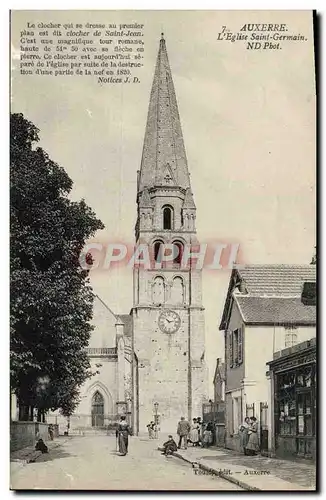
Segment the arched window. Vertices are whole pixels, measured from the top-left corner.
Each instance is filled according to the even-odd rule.
[[[154,304],[164,304],[165,300],[165,285],[164,280],[161,276],[157,276],[154,280],[153,284],[152,293],[152,299]]]
[[[168,206],[164,206],[166,207],[163,207],[163,229],[169,230],[173,229],[173,211],[172,207]]]
[[[173,264],[178,265],[180,266],[182,261],[183,251],[183,245],[182,243],[178,241],[174,241],[173,243],[174,247],[174,255]]]
[[[156,241],[155,241],[153,245],[154,253],[154,258],[155,262],[156,262],[160,263],[162,259],[162,251],[161,247],[163,244],[163,242],[158,240]]]
[[[184,286],[183,281],[181,277],[175,277],[173,280],[173,284],[171,292],[171,300],[173,304],[183,304],[184,302]]]
[[[92,416],[92,426],[95,427],[103,427],[104,425],[104,399],[102,395],[99,391],[96,391],[93,396],[92,399],[92,406],[91,410]]]

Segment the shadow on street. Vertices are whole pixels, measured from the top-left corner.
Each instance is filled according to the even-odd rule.
[[[38,463],[52,461],[58,459],[70,457],[74,457],[76,455],[71,455],[71,454],[64,451],[59,447],[60,448],[55,448],[51,450],[50,449],[48,453],[43,454],[39,457],[38,457],[34,463],[36,464]]]

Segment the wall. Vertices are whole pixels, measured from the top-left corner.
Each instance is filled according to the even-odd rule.
[[[111,347],[115,346],[116,329],[115,324],[117,323],[117,319],[115,315],[111,312],[101,300],[96,296],[94,300],[92,325],[93,324],[96,328],[92,331],[91,336],[89,343],[89,348]]]
[[[238,432],[238,428],[233,428],[233,414],[234,410],[232,402],[232,398],[241,398],[241,390],[235,390],[237,391],[230,392],[225,395],[226,408],[225,421],[225,446],[230,449],[233,449],[240,452],[240,438]]]
[[[108,359],[99,356],[90,358],[91,369],[94,373],[97,369],[100,373],[93,376],[84,383],[80,390],[80,402],[70,420],[70,427],[69,432],[73,433],[82,429],[92,426],[91,412],[92,400],[94,393],[98,390],[102,395],[104,399],[104,415],[110,415],[114,416],[116,414],[117,388],[117,363],[115,359]],[[67,429],[67,418],[62,416],[59,411],[51,412],[47,415],[47,423],[59,424],[59,432],[62,436]],[[97,367],[96,364],[101,364],[101,367]],[[105,426],[107,422],[105,419]]]
[[[91,357],[91,368],[93,372],[97,370],[100,372],[86,381],[81,390],[81,401],[75,413],[91,415],[91,403],[93,395],[97,390],[101,393],[104,399],[104,414],[112,414],[116,413],[117,389],[117,362],[113,359],[105,359],[105,357]],[[97,367],[98,363],[102,366]]]
[[[139,401],[139,431],[145,433],[148,422],[153,420],[154,402],[159,404],[158,412],[161,418],[161,432],[175,432],[177,424],[181,416],[191,417],[201,415],[203,400],[208,392],[205,364],[203,358],[205,347],[205,329],[202,299],[201,270],[192,269],[191,273],[187,270],[181,270],[174,264],[170,262],[158,270],[152,262],[152,269],[134,268],[134,322],[133,343],[134,351],[138,359]],[[182,214],[185,192],[178,188],[164,187],[150,192],[153,204],[153,222],[149,218],[140,220],[139,242],[151,245],[157,239],[169,244],[176,240],[184,244],[197,243],[194,227],[194,218],[191,218],[191,225],[186,228],[182,227]],[[174,334],[163,333],[157,324],[160,314],[164,308],[170,308],[179,314],[181,321],[180,328]],[[171,230],[163,229],[162,209],[163,205],[171,205],[174,210],[174,223]],[[164,277],[165,295],[154,295],[153,285],[157,276]],[[182,277],[184,288],[183,300],[176,297],[173,279],[177,277]],[[139,203],[139,212],[142,216],[143,209]],[[194,216],[194,210],[190,210]]]
[[[11,416],[11,420],[18,420],[19,418],[19,409],[16,395],[13,393],[11,393],[11,402],[10,406]]]
[[[67,418],[61,415],[58,409],[54,412],[49,412],[46,416],[46,417],[47,424],[53,424],[57,429],[58,436],[59,435],[64,435],[64,432],[67,431]],[[72,416],[72,421],[74,422],[73,418]]]
[[[226,343],[225,361],[226,369],[226,375],[225,392],[236,389],[240,388],[245,375],[245,370],[246,354],[244,350],[243,354],[243,361],[241,365],[237,367],[230,367],[230,362],[228,337],[230,333],[227,334]],[[243,324],[242,318],[235,302],[234,301],[232,308],[228,329],[228,330],[233,331],[242,326]],[[243,347],[246,342],[246,329],[244,329],[243,334]]]
[[[10,424],[10,451],[12,452],[24,448],[28,446],[35,446],[37,438],[37,436],[41,438],[45,441],[49,440],[48,439],[48,424],[35,422],[28,422],[12,421]]]
[[[92,372],[100,372],[85,381],[80,391],[80,402],[70,420],[70,432],[80,428],[91,427],[92,423],[91,415],[92,399],[95,392],[99,391],[103,397],[104,401],[104,415],[115,415],[117,412],[116,403],[118,400],[118,366],[117,359],[107,356],[97,356],[91,355],[90,360]],[[91,335],[89,343],[90,348],[116,347],[117,322],[117,318],[111,310],[96,296],[94,302],[93,318],[92,323],[95,327]],[[66,430],[67,420],[59,417],[60,433]]]
[[[216,446],[223,447],[225,446],[225,440],[226,436],[225,425],[221,424],[217,425],[216,426],[215,432],[216,434]]]
[[[138,358],[139,396],[139,432],[145,432],[147,423],[153,419],[154,402],[160,403],[158,411],[161,416],[161,431],[166,432],[175,432],[177,423],[182,415],[187,416],[188,412],[188,315],[186,310],[181,308],[177,311],[181,318],[181,325],[178,331],[173,334],[162,333],[158,325],[158,319],[161,308],[143,308],[134,313],[134,320],[135,352]]]
[[[244,382],[246,398],[246,402],[249,404],[255,403],[256,415],[259,419],[259,402],[268,402],[269,384],[266,374],[268,368],[265,364],[273,359],[273,353],[285,348],[285,328],[282,326],[246,326],[245,333],[245,359],[253,361],[245,363],[245,375]],[[315,327],[300,327],[296,330],[298,343],[312,338],[316,335],[316,331]]]
[[[225,447],[239,451],[240,451],[240,440],[238,434],[238,429],[233,429],[233,413],[234,409],[232,405],[232,399],[236,397],[241,399],[242,395],[242,389],[245,372],[245,366],[246,358],[244,348],[246,340],[246,332],[244,327],[243,332],[243,363],[235,367],[230,367],[229,337],[231,332],[243,326],[243,321],[241,315],[235,302],[233,301],[228,328],[228,332],[225,339],[225,372],[226,376],[225,385],[225,399],[226,403],[225,426]]]

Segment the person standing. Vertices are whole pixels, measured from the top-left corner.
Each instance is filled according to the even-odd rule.
[[[188,435],[190,430],[190,426],[189,422],[184,418],[186,417],[181,417],[181,419],[178,424],[177,431],[177,433],[179,437],[178,449],[180,449],[182,445],[182,441],[184,444],[184,449],[187,449],[187,443]]]
[[[53,425],[51,424],[49,424],[48,429],[48,434],[51,441],[54,439],[54,434]]]
[[[209,421],[207,425],[207,431],[209,431],[209,446],[211,446],[213,444],[214,440],[214,435],[215,427],[213,423],[213,422]]]
[[[192,424],[189,436],[189,440],[193,445],[194,446],[198,446],[199,442],[199,432],[200,428],[197,422],[197,420],[195,417],[193,420],[193,424]]]
[[[147,426],[149,435],[149,439],[154,439],[154,423],[152,420]]]
[[[201,417],[197,417],[197,423],[199,427],[199,443],[202,447],[203,437],[203,427],[204,425],[202,421],[201,422]]]
[[[210,439],[210,432],[207,428],[207,424],[204,428],[203,432],[202,447],[207,448],[208,448]]]
[[[256,417],[251,417],[250,420],[250,426],[248,432],[249,437],[248,442],[246,446],[246,455],[250,455],[251,456],[256,455],[259,450],[258,433],[258,423]]]
[[[245,421],[241,424],[239,429],[240,433],[240,446],[246,456],[246,447],[248,443],[249,438],[249,434],[248,434],[250,426],[250,419],[251,418],[247,417],[243,420]]]
[[[130,427],[126,421],[126,417],[125,416],[121,416],[116,432],[116,436],[118,440],[118,444],[119,452],[121,456],[125,456],[128,452],[128,441],[129,435],[133,435],[132,434]]]

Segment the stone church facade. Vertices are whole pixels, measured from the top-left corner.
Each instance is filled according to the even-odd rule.
[[[93,323],[95,327],[90,340],[88,351],[92,368],[96,374],[82,386],[80,403],[70,421],[70,432],[110,427],[121,413],[126,413],[135,433],[146,433],[146,425],[151,421],[157,419],[161,432],[175,432],[177,423],[182,415],[189,419],[202,415],[202,404],[207,395],[207,375],[204,358],[205,348],[205,327],[202,294],[201,270],[192,265],[183,265],[182,258],[187,247],[199,247],[196,232],[196,208],[192,191],[175,92],[164,39],[162,35],[159,49],[150,98],[141,165],[137,175],[137,219],[135,229],[136,246],[144,244],[149,249],[151,260],[150,268],[135,266],[133,272],[133,306],[129,315],[115,315],[99,297],[95,299]],[[171,245],[176,254],[171,262],[162,262],[164,255],[163,245]],[[47,421],[58,421],[58,416],[51,415]]]
[[[80,402],[74,413],[68,421],[57,412],[49,414],[47,418],[48,423],[58,423],[62,434],[66,430],[69,422],[69,433],[80,433],[105,429],[115,426],[119,414],[127,414],[131,423],[132,399],[132,317],[128,315],[116,315],[99,297],[95,295],[93,310],[93,318],[92,323],[94,327],[87,350],[90,361],[91,371],[95,374],[85,382],[81,388],[80,395]]]

